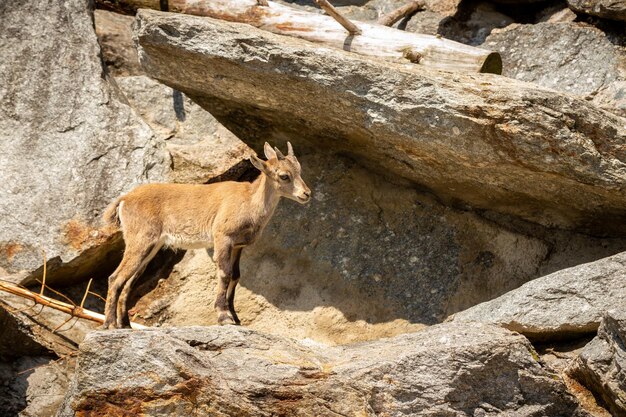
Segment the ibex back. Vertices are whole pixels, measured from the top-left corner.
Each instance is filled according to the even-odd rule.
[[[141,275],[149,262],[163,246],[185,249],[204,248],[214,248],[214,260],[218,269],[218,284],[215,306],[219,324],[240,324],[234,308],[234,295],[240,276],[239,263],[243,248],[257,239],[269,221],[281,197],[286,197],[302,203],[309,202],[311,191],[301,178],[301,167],[289,142],[287,156],[265,143],[264,150],[267,161],[263,161],[254,155],[250,159],[252,163],[262,174],[252,183],[234,182],[230,181],[204,185],[174,184],[148,184],[139,186],[129,193],[119,198],[108,207],[104,214],[104,220],[109,223],[117,223],[121,228],[126,246],[122,262],[109,278],[109,286],[106,303],[104,329],[130,327],[127,306],[127,302],[134,280]]]

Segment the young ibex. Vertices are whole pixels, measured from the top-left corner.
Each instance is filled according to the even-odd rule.
[[[304,204],[310,200],[311,192],[301,177],[301,167],[293,152],[292,146],[288,142],[288,155],[284,156],[279,150],[265,143],[264,152],[268,160],[264,162],[256,156],[251,156],[250,161],[262,174],[252,183],[229,181],[205,185],[171,184],[148,184],[139,186],[129,193],[119,198],[108,207],[103,216],[106,222],[115,223],[121,227],[126,247],[121,263],[109,278],[109,286],[105,309],[104,329],[130,327],[127,306],[127,300],[134,281],[143,271],[162,246],[185,249],[214,248],[214,260],[218,268],[218,285],[215,303],[219,324],[241,324],[234,309],[234,295],[240,276],[239,262],[243,248],[257,239],[269,221],[281,197],[287,197]]]

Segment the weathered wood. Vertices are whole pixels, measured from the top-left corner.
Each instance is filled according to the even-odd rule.
[[[385,26],[391,26],[404,17],[409,16],[416,12],[425,8],[425,3],[421,0],[416,0],[411,2],[380,17],[377,21],[378,24]]]
[[[407,62],[408,57],[420,57],[409,61],[437,69],[460,72],[485,72],[501,74],[502,62],[498,53],[466,45],[446,39],[428,35],[411,33],[380,25],[361,22],[357,24],[362,33],[358,36],[346,35],[345,30],[331,17],[320,14],[307,12],[269,1],[267,6],[259,6],[256,0],[169,0],[169,11],[209,17],[234,22],[246,23],[258,28],[282,35],[292,36],[359,54]],[[160,10],[159,0],[116,0],[97,0],[99,5],[103,3],[110,5],[114,1],[122,11],[121,4],[127,9],[133,9],[133,5]]]
[[[362,33],[360,29],[353,23],[343,16],[326,0],[314,0],[316,4],[326,12],[329,16],[333,18],[339,23],[352,35],[361,35]]]

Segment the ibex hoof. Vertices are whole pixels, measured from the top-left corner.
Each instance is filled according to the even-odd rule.
[[[116,329],[117,327],[115,323],[105,323],[97,329],[102,330],[109,330]]]
[[[227,314],[225,313],[223,313],[219,315],[218,320],[218,324],[221,325],[235,325],[237,324],[234,319]]]

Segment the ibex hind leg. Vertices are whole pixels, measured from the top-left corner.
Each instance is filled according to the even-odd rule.
[[[158,252],[162,246],[162,244],[155,244],[148,248],[149,252],[148,255],[144,258],[139,268],[133,276],[126,281],[119,297],[117,309],[117,328],[131,328],[128,310],[128,299],[133,285],[136,281],[143,273],[150,262]]]
[[[229,310],[234,321],[236,325],[240,325],[241,322],[237,315],[234,305],[235,291],[240,279],[240,269],[239,264],[243,248],[235,248],[233,251],[233,256],[232,278],[230,281],[227,291],[227,298]]]
[[[229,305],[227,296],[227,292],[232,278],[232,271],[233,267],[232,260],[232,255],[233,247],[231,239],[225,236],[216,236],[214,248],[214,260],[217,266],[218,272],[218,279],[215,304],[214,305],[218,318],[218,324],[222,325],[227,324],[236,324],[234,319],[229,309]]]
[[[137,248],[127,243],[123,258],[120,264],[114,273],[109,278],[109,285],[105,307],[105,321],[102,327],[104,329],[110,329],[119,328],[117,316],[119,299],[122,291],[125,285],[139,270],[143,264],[145,259],[150,253],[153,248],[153,244],[143,248]]]

